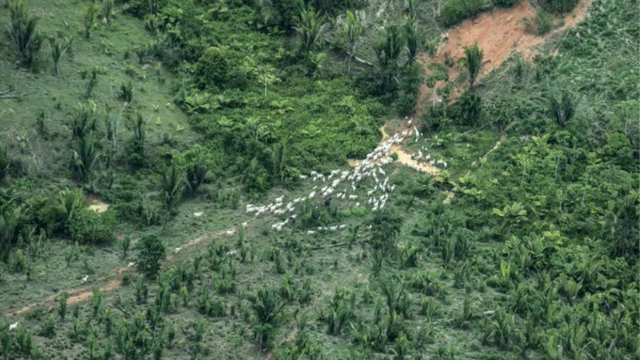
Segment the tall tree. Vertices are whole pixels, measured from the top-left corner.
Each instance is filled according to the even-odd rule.
[[[364,28],[361,19],[355,14],[351,11],[347,10],[346,14],[346,18],[343,26],[344,28],[345,37],[347,42],[347,53],[348,57],[347,62],[347,74],[350,75],[351,73],[351,63],[353,59],[356,55],[356,49],[358,38],[362,35]]]
[[[392,25],[385,28],[381,35],[377,40],[373,47],[377,55],[382,81],[381,85],[382,91],[388,90],[394,77],[396,76],[398,69],[397,62],[404,45],[404,40],[398,27],[394,25]]]
[[[465,52],[465,57],[461,58],[460,61],[464,66],[467,70],[470,87],[472,89],[476,79],[480,72],[482,66],[483,58],[483,50],[478,47],[477,42],[472,45],[464,48]]]
[[[417,26],[414,18],[408,16],[405,21],[404,28],[405,32],[408,63],[411,66],[415,61],[419,47],[419,39]]]

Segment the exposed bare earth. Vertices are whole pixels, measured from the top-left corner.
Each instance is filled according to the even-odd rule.
[[[109,204],[104,203],[102,200],[97,197],[93,196],[87,196],[88,204],[89,202],[89,206],[88,208],[93,211],[99,213],[106,212],[109,208]]]
[[[533,21],[536,15],[536,10],[529,1],[522,2],[511,8],[499,9],[480,15],[474,19],[468,19],[450,30],[445,36],[446,41],[440,46],[434,60],[425,54],[418,59],[425,67],[432,61],[444,63],[447,53],[456,61],[464,56],[464,46],[471,46],[475,41],[484,52],[484,60],[481,72],[477,79],[482,79],[498,67],[514,53],[520,53],[525,60],[531,60],[537,53],[538,47],[551,37],[555,37],[578,24],[587,16],[592,0],[581,0],[573,11],[565,16],[561,22],[563,24],[544,36],[539,36],[526,33],[525,24],[526,19]],[[435,90],[423,85],[420,92],[417,106],[417,114],[421,114],[423,110],[423,104],[430,100],[435,101]],[[454,80],[457,73],[461,72],[460,65],[455,65],[449,72],[449,79]],[[436,84],[437,89],[445,86],[444,82]],[[452,98],[460,93],[460,89],[455,89]]]

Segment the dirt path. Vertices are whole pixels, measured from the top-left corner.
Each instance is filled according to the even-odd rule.
[[[58,304],[57,302],[61,295],[65,293],[69,295],[67,302],[68,305],[73,305],[87,300],[92,297],[93,286],[87,285],[59,291],[53,295],[47,297],[43,300],[26,305],[19,309],[3,314],[8,317],[19,316],[40,307],[44,307],[49,304],[49,311],[55,309]],[[236,227],[231,228],[212,233],[203,234],[182,245],[178,254],[174,251],[169,253],[163,263],[168,263],[174,260],[175,257],[184,253],[192,251],[200,245],[207,242],[216,237],[224,236],[229,231],[236,232]],[[109,292],[118,288],[122,283],[122,275],[126,273],[135,273],[135,269],[131,267],[121,267],[110,273],[95,280],[94,282],[99,282],[111,279],[107,285],[100,288],[100,292]]]
[[[434,175],[439,174],[439,169],[426,162],[419,161],[412,158],[412,154],[404,149],[403,145],[393,144],[390,151],[391,154],[396,153],[398,157],[396,161],[397,162],[421,172],[428,173]],[[379,143],[380,147],[387,139],[391,138],[387,132],[384,125],[378,129],[382,135],[382,138]],[[405,130],[412,130],[412,126],[407,125],[407,122],[403,122],[400,128],[396,129],[397,134],[398,133]],[[348,159],[348,163],[351,167],[355,167],[359,165],[361,160],[353,159]]]

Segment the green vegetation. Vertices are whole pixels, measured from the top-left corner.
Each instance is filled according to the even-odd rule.
[[[461,62],[464,66],[468,73],[469,87],[472,88],[476,79],[480,72],[483,61],[483,51],[478,46],[476,42],[471,46],[465,47],[465,57],[461,58]]]
[[[595,0],[584,23],[543,43],[533,61],[517,55],[486,76],[481,65],[489,50],[470,44],[461,60],[437,54],[440,24],[450,25],[494,6],[513,6],[517,1],[300,2],[288,1],[256,2],[168,0],[68,1],[10,1],[0,19],[8,26],[0,41],[0,72],[6,88],[0,88],[0,268],[0,355],[5,359],[473,359],[634,359],[640,355],[639,235],[640,197],[639,87],[640,35],[637,3],[627,0]],[[347,158],[366,159],[379,142],[382,124],[389,136],[410,132],[403,143],[390,146],[388,164],[348,168]],[[428,175],[405,165],[409,156],[424,166],[430,159],[438,171]],[[417,104],[419,90],[425,82],[430,87],[425,103]],[[544,12],[561,13],[565,7],[553,8],[541,1]]]
[[[551,12],[561,13],[565,13],[569,12],[574,9],[574,7],[578,4],[578,0],[546,0],[541,2],[542,6],[547,10]]]

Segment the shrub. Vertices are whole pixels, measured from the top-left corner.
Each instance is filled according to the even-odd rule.
[[[544,11],[538,11],[535,21],[536,29],[536,34],[540,35],[544,35],[550,31],[553,24],[553,18],[548,12]]]
[[[229,64],[222,49],[215,47],[209,47],[204,53],[197,62],[196,66],[195,77],[199,88],[203,89],[208,87],[223,88],[227,78],[227,74],[229,70]]]
[[[0,146],[0,182],[4,179],[7,174],[12,161],[5,147]]]
[[[72,240],[79,243],[102,244],[110,242],[115,239],[114,232],[116,224],[116,220],[114,214],[109,211],[102,213],[97,213],[86,208],[82,208],[75,213],[68,223],[68,230]]]
[[[131,81],[121,85],[120,90],[118,94],[119,99],[128,103],[131,103],[133,96],[133,85]]]
[[[445,26],[451,26],[465,19],[473,16],[482,11],[484,4],[484,0],[450,0],[442,7],[440,14],[440,19]]]
[[[494,5],[496,5],[502,7],[509,7],[513,6],[521,0],[493,0]]]
[[[399,90],[395,104],[397,112],[401,116],[406,116],[412,114],[415,108],[417,99],[417,94],[420,88],[421,80],[422,76],[421,72],[422,70],[421,66],[417,64],[413,64],[403,71],[398,87]]]
[[[149,278],[155,278],[160,268],[160,264],[159,262],[165,258],[165,248],[161,240],[156,235],[148,235],[143,237],[135,247],[139,251],[136,266],[139,271]]]
[[[572,119],[575,113],[575,109],[576,105],[573,96],[566,91],[563,91],[559,102],[554,95],[550,95],[548,99],[549,103],[549,110],[552,115],[555,119],[560,127],[564,128],[568,122]]]
[[[577,4],[579,0],[545,0],[540,2],[543,8],[550,12],[559,13],[566,13],[572,11]]]
[[[482,110],[482,101],[481,97],[473,92],[466,90],[460,98],[458,105],[458,118],[460,122],[466,125],[472,125],[477,124],[480,118]]]
[[[37,32],[36,28],[39,18],[37,17],[29,17],[22,1],[22,0],[7,1],[11,20],[11,23],[7,30],[7,33],[12,43],[20,55],[20,60],[22,64],[33,69],[37,66],[39,52],[43,41],[42,36]]]

